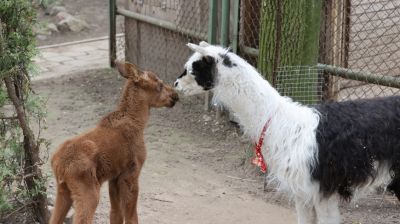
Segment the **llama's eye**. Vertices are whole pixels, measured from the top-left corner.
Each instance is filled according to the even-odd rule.
[[[162,90],[164,86],[161,82],[158,87],[158,90],[161,91],[162,91]]]

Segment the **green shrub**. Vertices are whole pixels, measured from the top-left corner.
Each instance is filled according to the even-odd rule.
[[[40,144],[45,141],[35,136],[30,126],[32,122],[37,122],[40,127],[45,114],[42,102],[38,96],[34,95],[30,87],[30,78],[28,72],[32,65],[32,58],[37,52],[35,38],[32,28],[36,21],[36,14],[31,0],[0,0],[0,7],[0,222],[10,223],[16,221],[10,221],[13,215],[19,216],[19,220],[23,222],[22,214],[29,219],[43,223],[47,222],[47,210],[46,194],[44,184],[46,179],[42,177],[40,166],[42,162],[39,156]]]

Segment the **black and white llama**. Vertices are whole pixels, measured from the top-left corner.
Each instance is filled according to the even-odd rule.
[[[213,46],[201,41],[199,45],[189,43],[188,47],[195,52],[185,64],[185,70],[175,83],[175,88],[188,96],[212,90],[215,101],[221,104],[233,114],[247,136],[257,142],[266,123],[265,142],[261,150],[268,165],[269,177],[279,183],[280,190],[288,193],[295,201],[299,224],[337,224],[341,222],[338,205],[339,199],[350,200],[355,193],[383,183],[389,183],[388,187],[400,200],[400,96],[321,104],[313,107],[304,106],[280,95],[253,67],[240,57],[219,46]]]

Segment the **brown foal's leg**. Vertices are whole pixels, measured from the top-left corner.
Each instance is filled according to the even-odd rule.
[[[74,203],[75,214],[73,218],[73,223],[76,224],[92,224],[92,223],[96,208],[99,202],[100,192],[100,185],[97,180],[89,171],[86,175],[86,172],[83,177],[71,179],[68,183]]]
[[[124,212],[125,224],[138,224],[138,220],[137,205],[139,189],[138,179],[139,178],[135,177],[131,179],[125,181],[130,181],[130,183],[125,183],[125,187],[129,186],[129,190],[127,187],[124,191],[126,192],[126,196],[127,196],[125,200],[123,200],[124,208]]]
[[[121,207],[120,196],[119,188],[118,183],[118,179],[114,179],[109,181],[109,195],[111,204],[110,219],[110,224],[123,224],[123,216]]]
[[[63,222],[72,204],[71,193],[69,189],[67,187],[66,183],[57,183],[57,192],[55,206],[49,223],[52,224],[63,224]]]
[[[138,224],[138,220],[137,205],[139,190],[139,176],[141,168],[143,163],[137,161],[132,169],[128,170],[118,178],[118,183],[120,198],[125,224]]]

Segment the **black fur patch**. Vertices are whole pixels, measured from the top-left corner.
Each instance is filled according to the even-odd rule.
[[[204,57],[200,60],[193,62],[192,67],[193,71],[192,71],[196,81],[198,85],[202,86],[204,90],[208,90],[214,87],[214,81],[215,65],[215,61],[213,57],[207,56],[205,57]]]
[[[223,58],[223,65],[224,65],[230,68],[236,66],[237,66],[234,62],[233,64],[229,56],[226,54],[225,55],[219,54],[220,57]]]
[[[187,70],[185,69],[182,74],[178,77],[178,79],[181,78],[187,74]]]
[[[363,185],[370,178],[375,178],[377,174],[375,173],[373,165],[374,161],[389,163],[393,180],[388,189],[394,192],[400,200],[400,96],[394,96],[392,97],[380,98],[352,101],[322,104],[314,107],[321,113],[321,118],[316,135],[319,149],[318,154],[318,165],[311,169],[312,177],[320,182],[320,190],[326,197],[338,191],[343,199],[347,200],[351,199],[355,187]]]
[[[400,179],[397,175],[397,177],[393,179],[389,185],[388,184],[387,189],[391,192],[395,194],[399,201],[400,199]]]

